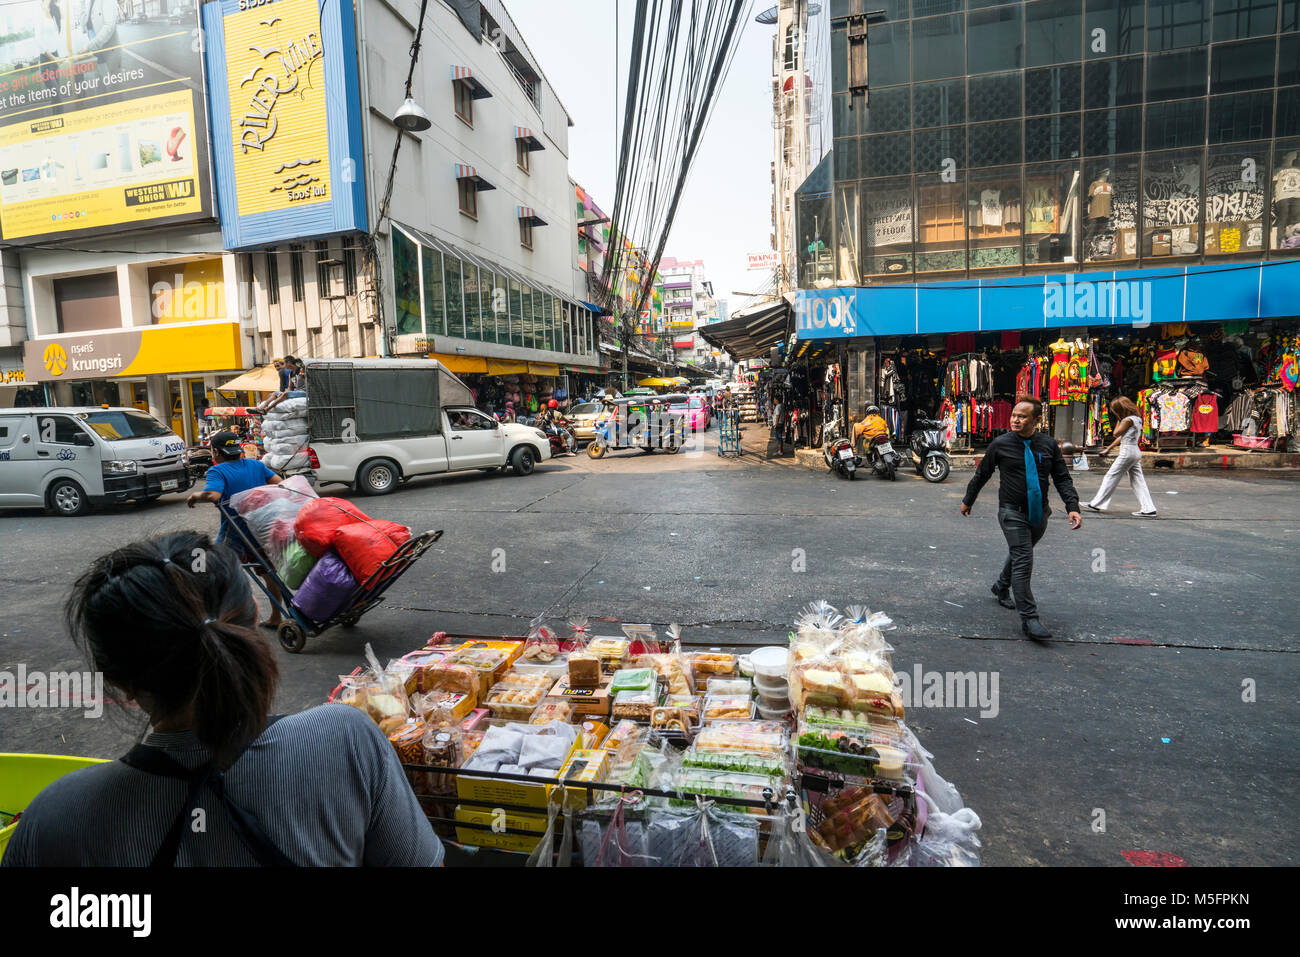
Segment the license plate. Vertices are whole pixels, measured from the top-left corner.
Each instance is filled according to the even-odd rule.
[[[841,459],[850,460],[854,458],[854,454],[852,450],[848,449],[841,449],[838,454]]]
[[[161,482],[161,489],[164,491],[168,491],[177,489],[179,484],[179,480],[165,480]]]
[[[883,442],[879,444],[878,449],[881,454],[889,454],[894,452],[894,448],[890,442]]]

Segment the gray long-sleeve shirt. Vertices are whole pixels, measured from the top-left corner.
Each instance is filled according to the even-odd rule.
[[[271,841],[299,866],[441,866],[444,852],[405,777],[396,753],[377,726],[362,712],[347,705],[325,705],[283,718],[264,732],[226,775],[227,795],[256,818]],[[148,774],[115,761],[73,772],[44,789],[24,813],[4,855],[3,866],[148,866],[185,801],[188,782]],[[197,807],[204,809],[204,832],[185,827],[176,862],[178,866],[257,866],[257,860],[238,837],[221,802],[209,788],[203,788]],[[191,732],[150,734],[144,743],[164,748],[171,758],[192,769],[208,761],[208,751]]]

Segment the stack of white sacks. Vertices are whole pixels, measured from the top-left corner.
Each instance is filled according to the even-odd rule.
[[[309,461],[305,451],[309,442],[309,432],[307,414],[307,400],[304,396],[287,399],[276,406],[263,417],[264,454],[262,460],[268,467],[276,471],[296,470],[309,468]]]

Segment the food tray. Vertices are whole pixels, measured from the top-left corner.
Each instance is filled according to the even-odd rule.
[[[752,699],[747,695],[711,695],[704,700],[703,720],[707,723],[712,723],[718,721],[738,721],[747,722],[753,719],[754,711],[754,705]]]

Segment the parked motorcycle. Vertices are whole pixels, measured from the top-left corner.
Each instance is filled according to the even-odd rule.
[[[951,468],[951,462],[946,446],[942,422],[926,418],[920,418],[914,424],[909,443],[909,449],[913,464],[918,474],[923,476],[928,482],[939,483],[948,478]]]
[[[576,454],[577,444],[576,434],[566,421],[562,419],[539,426],[546,434],[550,445],[552,457]]]
[[[874,473],[883,478],[895,481],[897,471],[903,464],[902,456],[893,446],[888,435],[880,435],[871,440],[866,450],[865,463],[871,467]]]
[[[841,433],[843,432],[837,409],[834,418],[825,424],[822,430],[823,448],[823,455],[827,468],[853,480],[861,460],[854,452],[852,441]]]

